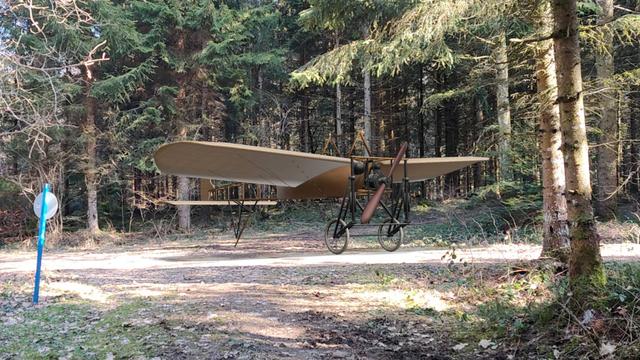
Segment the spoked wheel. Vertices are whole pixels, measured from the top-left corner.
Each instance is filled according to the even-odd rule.
[[[398,220],[394,219],[387,219],[379,226],[378,233],[378,240],[381,246],[386,250],[390,252],[397,250],[400,246],[404,239],[404,229],[399,224]]]
[[[349,230],[346,224],[343,220],[333,220],[327,225],[325,233],[325,243],[327,247],[332,253],[336,254],[340,254],[345,251],[348,245],[350,238]],[[333,236],[341,230],[344,229],[344,231],[337,239]]]

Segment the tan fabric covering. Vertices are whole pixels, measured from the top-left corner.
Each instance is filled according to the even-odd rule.
[[[183,141],[164,145],[157,150],[154,156],[157,166],[163,173],[201,178],[273,185],[277,186],[278,199],[284,200],[295,199],[315,199],[341,197],[346,193],[350,171],[350,159],[236,144],[208,142]],[[481,157],[441,157],[437,158],[407,158],[407,174],[411,182],[417,182],[452,172],[478,162],[489,160]],[[404,168],[401,163],[394,173],[394,182],[402,182]],[[386,162],[382,164],[382,171],[387,173],[390,164]],[[362,176],[356,178],[356,186],[360,187],[362,183]],[[198,201],[202,205],[208,201]]]
[[[207,142],[184,141],[163,145],[155,152],[154,157],[157,166],[163,173],[184,176],[261,184],[294,187],[298,186],[306,181],[335,168],[342,167],[349,164],[349,159],[259,147],[238,144]]]
[[[281,200],[310,199],[317,199],[342,197],[346,194],[350,172],[349,165],[329,171],[310,180],[295,188],[277,187],[277,197]],[[476,157],[442,157],[438,158],[411,158],[407,159],[407,173],[410,182],[415,182],[424,180],[449,173],[475,163],[488,160],[488,158]],[[394,182],[399,183],[403,180],[404,166],[401,164],[394,173]],[[356,188],[361,188],[363,181],[362,175],[356,178]],[[390,165],[386,163],[380,166],[385,174],[389,169]]]
[[[237,205],[239,204],[235,201],[218,200],[216,201],[211,200],[207,201],[197,200],[191,201],[164,201],[165,203],[178,206],[178,205],[211,206],[218,206]],[[260,200],[256,201],[246,200],[243,201],[244,205],[251,206],[255,205],[260,206],[270,206],[277,205],[277,201],[265,200]]]
[[[416,182],[444,175],[481,161],[486,161],[490,159],[482,157],[436,157],[434,158],[411,158],[407,159],[407,171],[410,182]],[[401,163],[394,172],[393,176],[394,182],[401,182],[403,177],[404,168]],[[383,163],[381,167],[385,174],[389,171],[390,163]]]
[[[349,166],[345,166],[331,170],[312,179],[295,188],[289,187],[277,187],[277,198],[281,200],[310,199],[318,199],[343,197],[346,191],[350,174]],[[359,187],[362,185],[362,176],[356,177],[356,186]]]

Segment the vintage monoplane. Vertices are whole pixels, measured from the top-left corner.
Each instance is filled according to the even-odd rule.
[[[197,201],[169,201],[174,205],[189,205],[238,206],[238,220],[235,231],[237,241],[242,233],[242,212],[252,206],[271,205],[284,200],[323,199],[339,198],[342,202],[337,217],[326,225],[325,244],[332,253],[340,255],[347,247],[350,240],[350,229],[356,226],[374,226],[378,228],[378,241],[386,251],[395,251],[404,241],[404,226],[410,225],[410,183],[440,176],[488,159],[479,157],[406,158],[407,144],[403,143],[395,157],[350,156],[346,157],[329,156],[229,143],[211,142],[182,141],[162,145],[154,154],[155,163],[162,173],[201,178],[201,199]],[[385,218],[382,222],[370,223],[378,207],[382,209]],[[234,184],[215,188],[210,181],[205,179],[226,180]]]

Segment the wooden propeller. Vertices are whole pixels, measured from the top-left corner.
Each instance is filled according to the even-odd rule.
[[[386,183],[382,183],[378,188],[374,194],[370,199],[362,213],[361,218],[361,224],[368,224],[371,219],[372,218],[386,188]],[[408,144],[404,142],[401,147],[393,161],[388,174],[386,176],[390,178],[398,164],[399,164],[406,152]]]

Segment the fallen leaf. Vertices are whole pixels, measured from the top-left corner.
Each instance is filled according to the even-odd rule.
[[[333,355],[334,358],[345,358],[349,357],[350,354],[348,352],[339,350],[338,351],[334,351],[332,355]]]
[[[600,356],[606,356],[612,354],[616,351],[616,345],[608,342],[607,343],[603,343],[600,348]]]
[[[467,343],[460,343],[452,347],[453,350],[458,351],[462,350],[463,349],[467,346]]]
[[[18,323],[18,320],[12,317],[6,317],[4,321],[4,324],[7,326],[14,325]]]
[[[596,314],[594,310],[590,309],[584,312],[582,319],[580,323],[583,325],[588,325],[592,322],[595,317]]]
[[[484,349],[486,349],[491,346],[494,345],[494,342],[491,341],[486,339],[483,339],[477,344]]]

